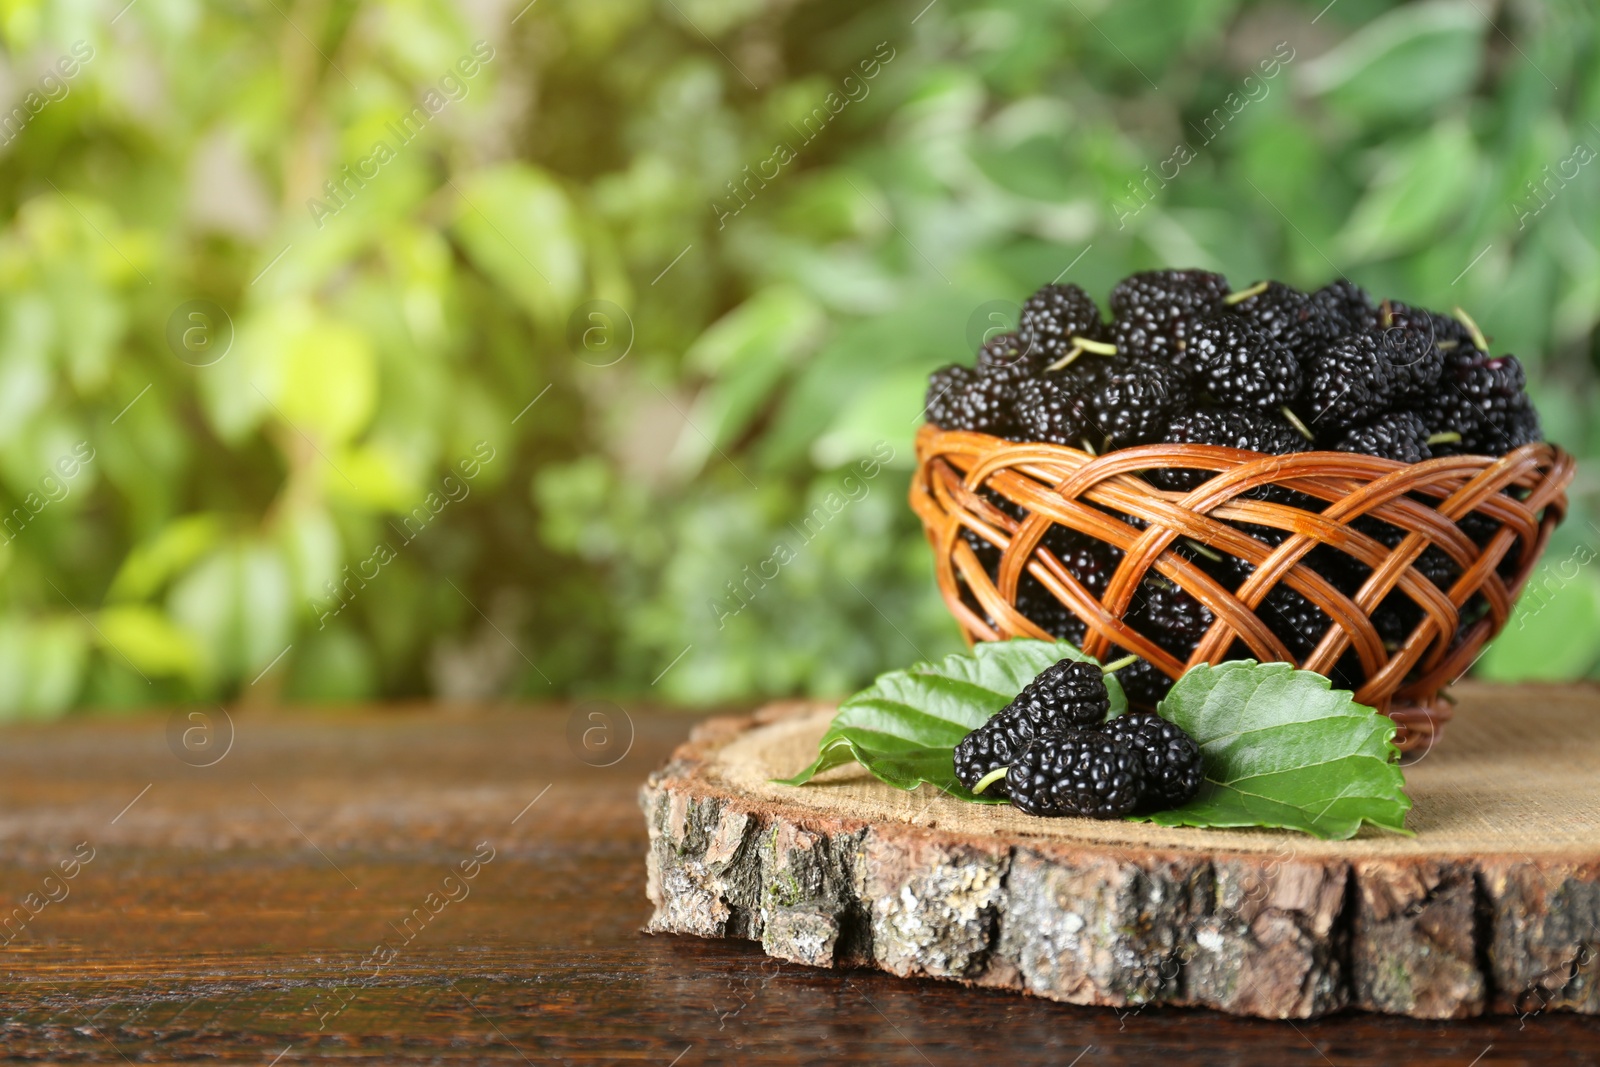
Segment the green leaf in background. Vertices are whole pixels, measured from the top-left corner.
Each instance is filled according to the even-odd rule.
[[[168,616],[187,632],[200,652],[200,673],[208,678],[233,673],[258,672],[289,644],[294,608],[289,569],[277,547],[256,541],[234,541],[212,552],[173,584],[167,598]]]
[[[1375,181],[1355,209],[1339,240],[1346,254],[1358,258],[1376,258],[1414,248],[1439,235],[1465,203],[1479,177],[1474,141],[1464,122],[1455,119],[1438,124],[1423,137],[1412,141],[1389,153]]]
[[[107,601],[141,600],[154,595],[164,584],[218,544],[226,532],[226,523],[215,513],[196,513],[173,521],[148,540],[130,551],[112,582],[106,596]]]
[[[200,651],[195,640],[156,609],[142,605],[120,605],[101,609],[95,632],[111,654],[119,657],[145,675],[157,676],[172,675],[194,676],[200,671]]]
[[[1375,124],[1393,123],[1397,118],[1431,114],[1439,105],[1469,90],[1478,73],[1486,20],[1476,5],[1445,1],[1401,5],[1372,19],[1331,50],[1307,65],[1302,85],[1313,94],[1325,95],[1336,108]]]
[[[1354,701],[1348,691],[1333,690],[1327,677],[1286,665],[1241,661],[1191,667],[1159,705],[1159,712],[1189,733],[1201,747],[1207,775],[1197,798],[1181,808],[1132,817],[1166,826],[1221,827],[1274,827],[1301,831],[1325,839],[1347,839],[1366,823],[1405,834],[1404,815],[1411,807],[1392,740],[1396,728],[1389,719]]]
[[[866,387],[840,407],[831,425],[813,441],[810,451],[811,460],[822,470],[839,469],[859,457],[872,454],[879,442],[895,442],[902,438],[902,428],[923,409],[927,382],[927,372],[918,366],[889,369],[874,383]],[[913,450],[897,446],[897,458],[905,467],[913,466],[915,459]]]
[[[378,380],[375,354],[368,336],[347,323],[318,316],[309,321],[306,332],[290,337],[280,357],[280,391],[276,405],[296,433],[309,433],[326,442],[342,442],[352,439],[369,423],[377,402]]]
[[[825,327],[825,318],[814,302],[793,287],[774,287],[759,292],[711,326],[684,355],[685,370],[708,377],[712,383],[701,392],[673,454],[673,465],[684,474],[696,473],[716,449],[733,442],[770,403],[773,391],[790,371],[798,356],[812,345]]]
[[[457,185],[461,200],[457,215],[457,233],[469,257],[537,320],[555,320],[569,311],[582,284],[584,259],[573,206],[560,185],[541,169],[521,164],[507,164],[463,178]]]
[[[1566,558],[1537,567],[1504,630],[1494,639],[1479,663],[1480,676],[1497,681],[1575,680],[1583,677],[1596,666],[1597,653],[1592,643],[1573,637],[1600,632],[1600,578],[1582,565],[1595,557],[1584,545],[1584,555],[1576,552]]]
[[[936,663],[926,663],[881,675],[873,685],[844,702],[820,742],[818,760],[781,784],[804,785],[820,772],[855,761],[887,784],[910,791],[927,782],[963,799],[987,803],[1004,803],[1001,799],[974,796],[953,778],[953,750],[964,737],[1003,708],[1043,670],[1065,658],[1097,663],[1070,644],[1026,639],[978,644],[970,654],[955,653]],[[1106,677],[1112,716],[1126,711],[1126,699],[1113,674]]]
[[[0,619],[0,703],[27,717],[50,717],[66,709],[75,695],[79,678],[90,653],[90,645],[97,635],[75,614],[44,618],[24,626]]]

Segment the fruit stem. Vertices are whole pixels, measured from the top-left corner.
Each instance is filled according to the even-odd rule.
[[[1314,435],[1298,416],[1286,405],[1281,408],[1281,412],[1294,428],[1298,432],[1308,441],[1315,441]]]
[[[1138,661],[1139,657],[1133,653],[1107,664],[1101,667],[1103,674],[1111,674],[1132,664]]]
[[[1244,290],[1232,293],[1223,299],[1223,303],[1230,306],[1266,291],[1269,286],[1269,281],[1261,281]]]
[[[993,783],[1005,777],[1009,770],[1009,766],[1001,766],[991,771],[980,779],[971,790],[974,795],[980,795]]]
[[[1082,354],[1083,350],[1080,346],[1075,345],[1059,360],[1049,365],[1045,368],[1047,372],[1061,370],[1072,364]]]
[[[1434,433],[1425,440],[1428,445],[1448,443],[1460,443],[1462,439],[1461,433],[1454,431]]]
[[[1080,441],[1085,451],[1092,456],[1097,456],[1098,454],[1091,442],[1087,437],[1082,437]]]
[[[1393,311],[1391,303],[1388,299],[1384,299],[1381,304],[1381,317],[1380,321],[1382,329],[1387,330],[1391,328],[1393,321]]]
[[[1115,344],[1104,342],[1100,342],[1074,335],[1071,339],[1074,346],[1095,354],[1111,356],[1117,354],[1117,348]]]
[[[1223,558],[1221,554],[1216,551],[1192,538],[1185,538],[1185,542],[1197,553],[1215,562],[1221,562]]]
[[[1457,320],[1467,327],[1476,347],[1481,351],[1487,353],[1489,349],[1489,344],[1478,325],[1463,308],[1457,306],[1453,308],[1453,313]]]

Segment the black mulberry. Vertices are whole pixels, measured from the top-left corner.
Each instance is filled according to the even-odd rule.
[[[1098,664],[1070,659],[1063,659],[1040,673],[1022,690],[1007,708],[1025,716],[1040,730],[1097,724],[1104,720],[1109,710],[1109,697],[1102,670]]]
[[[1149,811],[1178,807],[1193,799],[1202,784],[1204,773],[1201,751],[1195,741],[1178,725],[1154,713],[1134,711],[1110,720],[1103,729],[1111,742],[1133,748],[1141,757],[1145,772],[1145,790],[1137,809]]]
[[[1284,644],[1297,661],[1303,661],[1322,639],[1332,623],[1328,615],[1298,592],[1286,585],[1278,584],[1266,595],[1256,610],[1256,614]]]
[[[1231,407],[1265,409],[1278,409],[1298,395],[1302,382],[1300,360],[1290,348],[1255,333],[1237,319],[1218,316],[1195,324],[1189,339],[1185,364],[1192,368],[1197,384],[1221,404]]]
[[[980,348],[976,360],[977,368],[981,374],[1003,378],[1018,382],[1041,371],[1044,364],[1043,354],[1024,341],[1015,333],[1003,333],[992,338]]]
[[[1538,419],[1526,392],[1526,375],[1516,356],[1490,358],[1475,350],[1458,348],[1448,353],[1445,371],[1438,386],[1419,413],[1434,434],[1459,434],[1461,439],[1436,449],[1439,453],[1502,454],[1523,444],[1543,439]]]
[[[1348,336],[1333,344],[1312,360],[1301,399],[1304,420],[1320,439],[1337,438],[1349,424],[1361,422],[1383,412],[1390,406],[1395,394],[1395,374],[1388,358],[1389,348],[1381,335],[1370,331]]]
[[[1348,329],[1329,315],[1311,296],[1282,283],[1269,281],[1230,296],[1227,301],[1232,314],[1263,338],[1278,343],[1293,352],[1303,362],[1327,343],[1343,335]]]
[[[1100,311],[1094,300],[1078,286],[1051,284],[1043,287],[1033,294],[1021,309],[1018,335],[1023,345],[1031,352],[1037,351],[1046,365],[1061,359],[1071,347],[1073,337],[1101,340],[1104,334]]]
[[[1105,592],[1112,574],[1122,558],[1122,550],[1098,540],[1057,525],[1042,539],[1042,545],[1053,553],[1066,569],[1097,598]]]
[[[1227,280],[1221,275],[1197,270],[1160,270],[1133,274],[1121,281],[1111,292],[1109,302],[1113,317],[1112,336],[1120,354],[1157,357],[1171,361],[1181,360],[1191,330],[1196,323],[1220,307],[1228,292]]]
[[[1085,623],[1030,574],[1024,573],[1019,581],[1016,602],[1017,611],[1056,639],[1080,645],[1086,632]]]
[[[1140,658],[1116,671],[1115,676],[1130,703],[1142,708],[1153,709],[1164,699],[1174,684],[1174,680],[1145,659]],[[1117,648],[1109,655],[1115,659],[1129,654],[1123,649]]]
[[[1428,441],[1429,431],[1422,418],[1413,412],[1401,411],[1384,414],[1352,428],[1333,446],[1335,450],[1372,455],[1412,464],[1431,458],[1432,454]]]
[[[1475,347],[1475,340],[1470,329],[1458,319],[1393,300],[1386,300],[1379,311],[1378,324],[1384,328],[1401,328],[1424,335],[1441,351]]]
[[[1027,813],[1046,816],[1077,815],[1103,819],[1119,818],[1133,811],[1145,792],[1146,776],[1141,756],[1130,746],[1113,742],[1099,729],[1077,730],[1036,738],[1010,763],[1005,783],[1014,805]]]
[[[970,732],[955,748],[954,769],[957,779],[969,790],[975,788],[982,779],[997,769],[1011,764],[1038,734],[1036,724],[1025,714],[1008,709],[991,717],[986,723]],[[998,779],[985,789],[985,795],[1008,796],[1004,779]]]
[[[1090,422],[1090,403],[1079,379],[1052,375],[1025,381],[1019,389],[1015,410],[1017,427],[1029,440],[1078,447]]]
[[[1203,408],[1181,414],[1174,418],[1164,434],[1164,440],[1175,443],[1205,444],[1237,448],[1275,455],[1281,455],[1307,450],[1312,444],[1286,421],[1277,415],[1265,412],[1219,408]],[[1161,488],[1182,491],[1193,490],[1210,476],[1210,471],[1172,468],[1149,472],[1151,480]]]
[[[930,376],[926,396],[925,414],[928,421],[946,430],[976,430],[976,426],[963,424],[969,414],[964,402],[966,393],[977,377],[972,368],[957,364],[952,364],[934,371]]]
[[[1091,425],[1113,448],[1157,439],[1174,412],[1180,409],[1187,399],[1188,389],[1187,376],[1180,368],[1154,360],[1118,357],[1105,369],[1090,397]]]
[[[979,431],[997,436],[1010,436],[1016,429],[1016,413],[1020,386],[1030,379],[1031,372],[1025,365],[996,363],[988,366],[980,365],[976,379],[966,393],[970,421],[974,423]]]
[[[1363,289],[1346,279],[1341,278],[1310,294],[1310,301],[1325,324],[1325,329],[1332,339],[1348,334],[1369,330],[1378,324],[1379,311],[1371,298]]]
[[[1137,621],[1156,631],[1151,636],[1165,649],[1185,659],[1214,621],[1214,614],[1201,601],[1163,576],[1147,575],[1140,584],[1133,613]]]
[[[1402,313],[1395,313],[1387,302],[1388,310],[1380,318],[1379,333],[1392,374],[1395,396],[1399,402],[1425,399],[1438,384],[1446,365],[1447,350],[1438,346],[1435,319],[1441,317],[1402,306]]]

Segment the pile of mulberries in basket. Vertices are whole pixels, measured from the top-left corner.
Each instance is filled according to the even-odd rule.
[[[1090,296],[1075,285],[1046,285],[1023,305],[1018,329],[985,343],[973,367],[950,365],[932,373],[926,417],[942,429],[981,432],[1013,440],[1055,443],[1098,453],[1140,444],[1187,443],[1229,446],[1271,454],[1324,450],[1364,453],[1408,463],[1450,454],[1500,454],[1543,437],[1517,357],[1492,355],[1481,331],[1460,308],[1449,316],[1392,300],[1377,301],[1345,279],[1308,293],[1272,280],[1233,292],[1222,275],[1196,270],[1166,270],[1132,274],[1111,290],[1109,323]],[[1126,621],[1182,660],[1214,621],[1210,610],[1186,592],[1153,573],[1144,578]],[[1304,659],[1331,624],[1326,614],[1281,583],[1256,611],[1296,657]],[[1090,592],[1101,596],[1121,550],[1056,525],[1043,543]],[[1085,626],[1026,572],[1018,590],[1018,610],[1055,636],[1078,643]],[[1381,637],[1393,649],[1409,635],[1423,613],[1409,597],[1395,591],[1372,614]],[[1231,590],[1250,575],[1251,564],[1182,540],[1173,547]],[[1304,561],[1350,595],[1371,571],[1342,553],[1318,545]],[[1153,706],[1172,682],[1142,659],[1118,677],[1133,702]],[[1413,565],[1444,590],[1461,575],[1456,563],[1432,546]],[[1192,491],[1210,475],[1202,470],[1159,469],[1144,474],[1158,489]],[[1405,535],[1399,528],[1369,516],[1356,520],[1355,527],[1393,548]],[[1356,687],[1364,678],[1355,654],[1348,651],[1330,675],[1341,685]],[[1481,546],[1499,525],[1474,513],[1458,521],[1463,532]],[[993,576],[999,550],[968,529],[963,534]],[[1317,511],[1323,503],[1278,487],[1255,493]],[[1464,606],[1459,637],[1488,607],[1479,594]],[[1251,525],[1246,532],[1270,544],[1282,543],[1282,530]],[[991,492],[994,505],[1019,520],[1021,511]]]

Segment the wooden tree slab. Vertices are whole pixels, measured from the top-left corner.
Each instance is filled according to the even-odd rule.
[[[1135,823],[1033,818],[1008,807],[968,805],[924,787],[913,794],[891,789],[855,767],[838,768],[805,788],[772,784],[810,761],[833,708],[814,704],[777,704],[751,716],[714,718],[700,725],[640,793],[649,828],[648,893],[656,908],[647,930],[757,940],[770,956],[820,967],[872,966],[900,975],[948,979],[1084,1004],[1204,1006],[1244,1015],[1305,1018],[1347,1007],[1428,1018],[1553,1011],[1600,1012],[1600,687],[1463,686],[1448,738],[1407,770],[1415,837],[1370,833],[1344,843],[1282,832],[1170,829]]]

